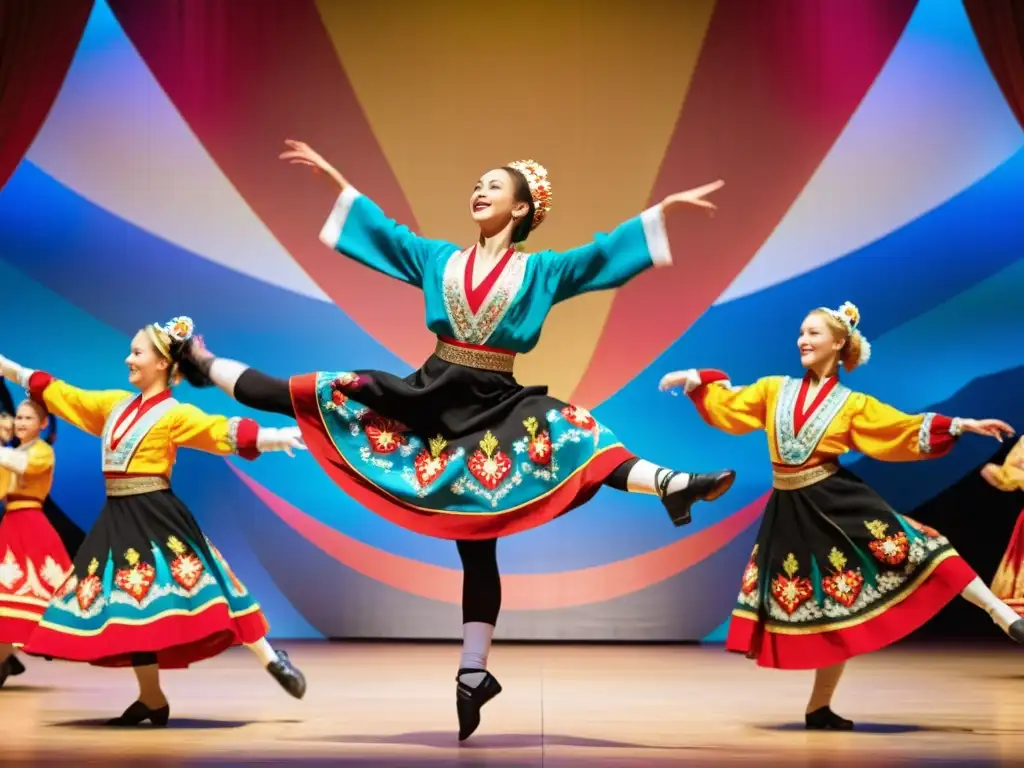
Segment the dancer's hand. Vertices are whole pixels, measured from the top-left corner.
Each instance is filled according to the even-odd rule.
[[[1002,443],[1005,438],[1014,436],[1015,432],[1011,426],[1002,420],[994,419],[984,419],[980,420],[970,419],[960,419],[960,425],[963,431],[968,432],[972,432],[979,435],[993,437]]]
[[[703,198],[724,186],[723,179],[699,187],[669,195],[661,203],[662,210],[666,211],[673,206],[681,204],[688,204],[704,208],[712,215],[717,209],[717,205]]]
[[[257,439],[257,448],[262,453],[277,451],[284,451],[288,456],[294,457],[293,450],[308,450],[301,436],[301,430],[297,427],[273,428],[260,427]]]
[[[687,369],[666,374],[661,380],[658,387],[662,391],[667,391],[677,387],[681,387],[685,393],[689,393],[700,385],[700,376],[696,369]]]
[[[340,173],[318,153],[307,144],[303,142],[288,139],[284,142],[289,149],[279,154],[279,159],[286,160],[291,164],[305,165],[313,169],[314,173],[322,173],[329,177],[340,187],[344,190],[349,184]]]

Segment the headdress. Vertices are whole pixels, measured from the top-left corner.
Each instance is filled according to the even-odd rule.
[[[546,168],[533,160],[522,160],[509,163],[509,167],[523,174],[528,184],[534,205],[534,215],[531,230],[536,228],[543,222],[551,208],[551,186]]]
[[[170,322],[163,324],[154,323],[147,326],[145,330],[159,353],[168,360],[172,362],[171,346],[172,342],[182,343],[191,339],[195,330],[193,321],[190,317],[181,316],[173,318]]]
[[[860,317],[860,312],[857,306],[850,302],[844,302],[837,310],[825,307],[818,307],[819,311],[826,313],[844,326],[850,336],[858,335],[860,341],[861,353],[859,364],[867,363],[870,357],[871,351],[870,345],[859,329]]]

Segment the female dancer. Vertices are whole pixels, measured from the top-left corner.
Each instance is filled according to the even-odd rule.
[[[27,400],[16,411],[14,433],[19,442],[18,448],[0,447],[0,498],[6,497],[6,508],[0,526],[0,688],[8,676],[24,673],[24,667],[14,654],[16,646],[23,645],[41,618],[55,590],[62,585],[71,566],[70,558],[60,538],[45,516],[42,507],[52,485],[54,466],[53,448],[40,437],[48,422],[48,415],[43,405]]]
[[[1024,616],[1024,511],[1018,517],[1009,543],[992,582],[992,591],[1016,611],[1018,615]],[[989,463],[983,468],[982,475],[990,484],[1002,491],[1011,492],[1024,488],[1024,436],[1013,447],[1001,466]]]
[[[530,160],[485,172],[469,196],[470,213],[481,229],[478,242],[469,248],[419,237],[390,219],[307,145],[291,141],[281,158],[322,171],[342,191],[319,236],[326,245],[374,269],[424,290],[428,327],[439,336],[435,352],[420,369],[405,379],[380,371],[320,372],[280,381],[227,359],[212,360],[195,346],[196,360],[222,389],[247,406],[294,416],[319,464],[346,491],[380,515],[411,530],[457,541],[464,571],[463,602],[464,644],[455,693],[462,740],[479,725],[479,708],[502,689],[485,665],[500,606],[500,580],[496,558],[496,538],[540,525],[589,500],[604,482],[618,489],[659,495],[676,526],[688,523],[693,502],[718,498],[734,482],[732,471],[700,474],[677,473],[636,458],[584,409],[550,398],[545,387],[521,387],[512,376],[514,357],[535,347],[550,307],[575,295],[619,286],[648,268],[672,263],[663,212],[682,202],[713,210],[703,197],[723,185],[719,182],[674,195],[593,242],[567,252],[524,253],[515,249],[550,212],[551,189],[545,168]]]
[[[854,724],[831,711],[831,697],[848,658],[890,645],[922,625],[958,594],[983,609],[1014,641],[1024,641],[1024,622],[992,593],[939,532],[897,513],[857,476],[837,464],[838,456],[851,450],[885,461],[913,461],[946,455],[963,431],[1002,439],[1013,430],[1000,420],[951,419],[935,413],[909,415],[842,385],[837,378],[840,364],[849,372],[869,359],[870,347],[859,331],[859,311],[848,302],[838,310],[816,308],[803,321],[798,342],[804,378],[768,377],[744,387],[732,387],[723,372],[691,369],[668,374],[661,381],[662,390],[682,386],[706,422],[732,435],[766,429],[773,468],[773,489],[732,615],[726,646],[729,651],[745,653],[763,667],[817,670],[806,714],[807,729],[851,729]]]
[[[73,570],[57,590],[25,647],[25,653],[110,667],[133,666],[139,683],[139,697],[112,725],[167,724],[170,709],[159,682],[159,668],[183,668],[242,643],[251,649],[283,688],[298,699],[305,693],[305,680],[283,652],[275,652],[265,638],[267,624],[256,602],[204,534],[189,511],[170,489],[171,471],[179,446],[255,460],[262,452],[302,448],[296,429],[266,429],[250,420],[212,416],[173,399],[171,386],[190,370],[179,367],[194,330],[189,318],[176,318],[165,326],[149,325],[134,336],[128,358],[129,382],[141,392],[136,396],[122,390],[84,391],[0,357],[3,374],[17,381],[53,414],[102,439],[102,458],[108,501],[73,561]]]

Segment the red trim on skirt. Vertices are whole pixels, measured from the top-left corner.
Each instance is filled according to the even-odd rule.
[[[887,608],[881,613],[858,624],[841,629],[803,634],[785,634],[766,631],[758,621],[734,614],[730,622],[726,645],[727,651],[745,654],[756,660],[758,666],[782,669],[814,669],[834,665],[858,655],[879,650],[904,638],[923,625],[960,594],[977,575],[959,555],[952,555],[939,564],[929,576],[901,601]]]
[[[23,650],[26,654],[70,661],[86,662],[103,667],[130,667],[132,653],[156,653],[160,669],[180,669],[217,655],[234,646],[253,643],[264,637],[269,629],[262,611],[257,610],[241,616],[232,617],[225,603],[216,603],[197,614],[188,616],[170,615],[142,625],[109,624],[97,635],[82,635],[59,631],[44,624],[37,626]]]
[[[306,446],[330,478],[352,498],[382,517],[410,531],[438,538],[453,540],[487,539],[510,535],[540,526],[589,501],[612,472],[624,462],[634,455],[622,446],[612,447],[595,456],[591,461],[546,496],[510,511],[497,513],[450,513],[433,511],[408,504],[379,489],[355,470],[338,452],[323,423],[316,388],[316,373],[291,377],[290,389],[294,409]]]

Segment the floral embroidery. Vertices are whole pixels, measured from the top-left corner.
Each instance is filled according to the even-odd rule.
[[[414,469],[416,480],[420,487],[425,489],[435,481],[446,469],[450,457],[446,449],[447,443],[441,435],[429,440],[429,450],[423,449],[416,457],[414,461]]]
[[[781,460],[788,465],[797,466],[805,463],[825,434],[829,426],[841,410],[853,391],[838,382],[814,412],[805,422],[798,433],[794,432],[794,417],[797,400],[803,381],[786,376],[780,389],[775,416],[775,428],[776,442]]]
[[[185,545],[175,536],[171,536],[167,542],[168,549],[176,555],[170,566],[172,578],[186,590],[191,591],[199,582],[204,572],[204,566],[196,554],[190,553]]]
[[[530,460],[536,464],[544,466],[551,464],[552,454],[552,442],[548,431],[538,431],[538,422],[536,418],[531,416],[523,422],[529,436],[527,451]]]
[[[847,559],[838,548],[833,547],[829,556],[829,561],[835,570],[835,574],[822,578],[822,588],[829,597],[848,608],[853,605],[860,593],[864,582],[864,578],[861,573],[845,569]]]
[[[72,571],[65,580],[54,593],[54,598],[58,600],[63,600],[71,594],[75,592],[78,585],[78,580]]]
[[[124,557],[130,567],[126,569],[119,569],[115,575],[115,584],[134,598],[137,602],[141,602],[148,592],[154,581],[156,576],[155,570],[152,565],[141,561],[141,556],[135,549],[131,548],[125,552]]]
[[[880,561],[890,566],[896,566],[901,564],[906,560],[911,545],[904,531],[899,531],[896,535],[885,536],[889,526],[879,520],[871,520],[864,523],[867,529],[876,540],[869,543],[869,547],[873,555]]]
[[[796,576],[799,569],[799,564],[793,553],[789,553],[783,564],[785,575],[779,574],[773,580],[771,586],[772,595],[778,604],[788,614],[792,615],[800,605],[813,595],[813,590],[810,580],[806,578]]]
[[[407,427],[396,420],[382,417],[372,413],[364,417],[364,431],[368,439],[371,450],[376,453],[383,454],[392,453],[407,442],[407,438],[402,433],[408,431]]]
[[[12,550],[8,548],[5,556],[2,562],[0,562],[0,584],[6,591],[14,591],[15,586],[21,582],[25,578],[25,574]]]
[[[471,344],[484,344],[499,324],[519,292],[525,277],[526,264],[529,254],[518,252],[512,256],[481,305],[478,314],[474,315],[469,307],[465,283],[465,269],[470,250],[464,250],[453,255],[446,264],[443,282],[443,299],[450,324],[457,339]]]
[[[756,588],[758,584],[759,574],[759,570],[755,560],[758,549],[758,545],[755,545],[751,554],[750,559],[743,573],[741,590],[743,594],[751,594]]]
[[[512,463],[508,456],[499,450],[498,441],[489,430],[480,442],[480,448],[472,454],[467,464],[469,471],[485,488],[492,491],[499,486],[511,469]]]
[[[88,567],[88,575],[79,582],[76,589],[76,595],[79,608],[83,611],[87,611],[102,591],[102,584],[99,578],[96,574],[99,564],[97,559],[93,557]]]
[[[40,570],[40,576],[45,583],[49,586],[51,592],[55,590],[65,583],[68,573],[65,569],[60,566],[51,556],[47,555],[42,568]]]
[[[596,420],[592,416],[589,411],[584,408],[573,405],[568,405],[561,410],[562,416],[573,425],[581,429],[589,431],[593,429],[596,424]]]

